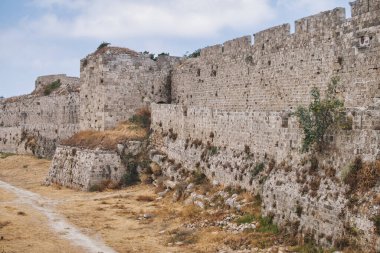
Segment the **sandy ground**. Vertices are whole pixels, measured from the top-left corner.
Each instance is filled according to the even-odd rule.
[[[172,238],[173,231],[181,227],[183,220],[182,214],[184,207],[177,203],[173,203],[169,200],[154,200],[157,196],[152,186],[142,185],[134,186],[123,190],[98,193],[81,192],[55,186],[46,187],[41,184],[48,172],[50,161],[27,156],[11,156],[0,160],[0,180],[21,189],[21,193],[10,189],[4,190],[0,183],[0,252],[4,253],[17,252],[94,252],[90,248],[81,246],[76,240],[67,235],[68,231],[62,231],[54,227],[54,223],[60,223],[62,218],[68,222],[62,228],[71,231],[77,229],[78,234],[86,237],[93,242],[103,243],[118,252],[213,252],[224,237],[223,232],[213,231],[205,231],[197,233],[197,242],[178,246]],[[48,213],[53,213],[53,218],[46,214],[44,210],[38,207],[46,208]],[[28,197],[29,192],[34,197]],[[147,220],[144,215],[149,217]]]

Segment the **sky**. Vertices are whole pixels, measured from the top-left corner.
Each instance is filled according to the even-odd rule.
[[[139,52],[148,51],[156,54],[166,52],[176,56],[182,56],[204,47],[217,44],[242,36],[250,35],[273,26],[289,22],[294,30],[294,20],[338,7],[346,7],[346,16],[350,18],[349,0],[158,0],[0,0],[0,96],[8,97],[30,93],[34,88],[34,83],[37,76],[53,74],[65,74],[79,77],[79,60],[92,52],[103,42],[109,42],[113,46],[127,47]]]

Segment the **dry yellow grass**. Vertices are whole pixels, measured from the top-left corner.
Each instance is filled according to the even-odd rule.
[[[118,143],[122,143],[129,140],[141,140],[147,138],[148,130],[136,124],[128,122],[123,122],[118,125],[115,129],[103,131],[93,131],[91,130],[79,132],[68,139],[61,142],[61,144],[74,147],[86,148],[91,149],[100,148],[106,150],[112,150],[116,149]]]

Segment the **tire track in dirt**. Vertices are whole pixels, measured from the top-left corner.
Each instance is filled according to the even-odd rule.
[[[84,234],[77,228],[73,225],[69,223],[58,213],[54,211],[54,206],[58,203],[55,201],[41,196],[41,195],[19,188],[7,183],[0,180],[0,188],[7,191],[15,194],[18,198],[17,203],[29,205],[36,210],[47,217],[49,224],[55,231],[58,235],[69,241],[73,244],[78,246],[90,253],[115,253],[117,252],[103,243],[100,238],[92,238]]]

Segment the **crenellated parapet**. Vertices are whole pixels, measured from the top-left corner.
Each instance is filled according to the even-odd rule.
[[[345,9],[343,8],[335,8],[334,10],[328,11],[323,12],[319,14],[303,18],[295,21],[295,31],[296,35],[301,35],[307,33],[315,34],[332,33],[335,31],[336,27],[342,24],[346,20]]]

